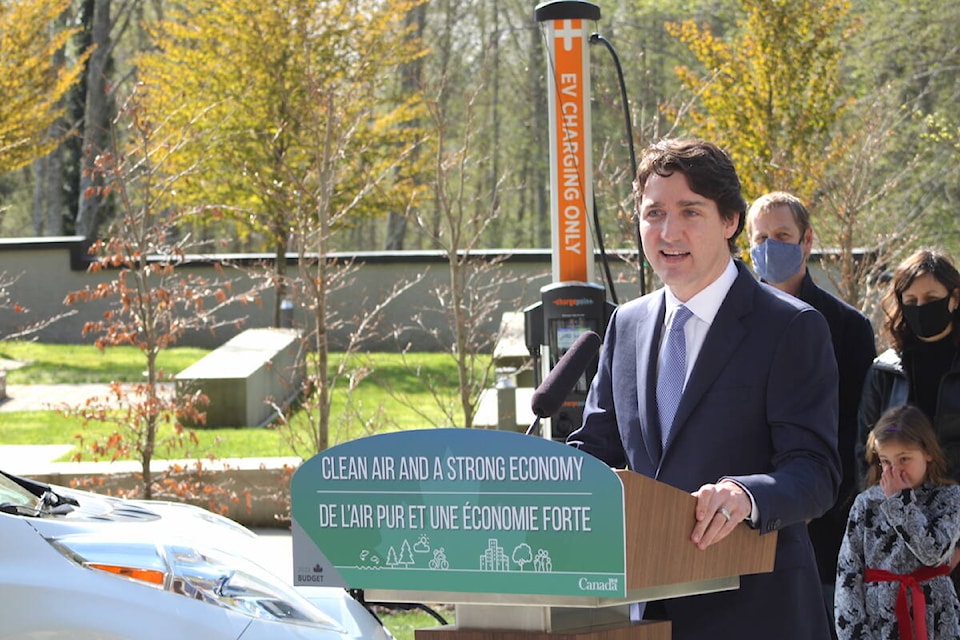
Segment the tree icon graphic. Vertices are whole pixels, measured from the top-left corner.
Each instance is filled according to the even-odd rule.
[[[529,563],[533,560],[533,556],[531,548],[527,543],[522,543],[513,550],[512,559],[514,563],[520,566],[520,570],[523,571],[525,564]]]
[[[397,564],[405,566],[405,568],[415,563],[412,553],[412,550],[408,540],[404,539],[401,547],[399,559],[397,560]]]

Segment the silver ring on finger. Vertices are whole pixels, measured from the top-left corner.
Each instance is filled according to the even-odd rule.
[[[730,511],[725,506],[721,506],[718,513],[724,517],[727,522],[729,522],[732,516]]]

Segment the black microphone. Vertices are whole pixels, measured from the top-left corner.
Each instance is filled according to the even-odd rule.
[[[602,339],[596,332],[588,331],[581,334],[555,365],[534,392],[531,399],[531,407],[536,419],[526,433],[530,434],[541,419],[551,417],[558,413],[565,400],[600,349]]]

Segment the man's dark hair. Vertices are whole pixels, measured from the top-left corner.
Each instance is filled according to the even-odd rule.
[[[726,220],[737,218],[737,228],[728,241],[730,253],[738,253],[736,241],[744,226],[747,204],[741,192],[741,184],[732,161],[724,151],[714,144],[698,139],[664,138],[650,145],[644,152],[638,167],[634,188],[635,194],[635,205],[638,209],[648,177],[654,174],[667,178],[676,172],[684,174],[692,191],[715,202],[722,218]]]

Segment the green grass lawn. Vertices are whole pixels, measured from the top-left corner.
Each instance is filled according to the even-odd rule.
[[[446,354],[419,354],[408,356],[408,362],[395,353],[369,353],[356,356],[354,366],[369,375],[354,375],[354,386],[346,379],[339,379],[332,398],[330,445],[385,431],[446,425],[438,402],[425,384],[428,379],[452,403],[456,388],[456,371],[452,359]],[[22,367],[8,371],[7,384],[126,382],[143,381],[144,360],[138,349],[131,347],[113,347],[102,352],[92,345],[56,345],[27,342],[0,342],[0,358],[22,362]],[[286,427],[266,428],[199,428],[194,430],[195,440],[184,448],[165,450],[161,445],[155,458],[167,458],[308,456],[313,454],[295,445]],[[85,424],[78,418],[65,417],[55,410],[22,412],[0,412],[0,444],[79,444],[81,435],[86,441],[107,436],[117,429],[115,424],[91,421]],[[178,347],[161,352],[157,364],[172,376],[201,358],[207,350]],[[291,414],[290,423],[301,430],[311,423],[311,413],[301,410]],[[85,460],[91,457],[76,446],[63,461],[80,452]],[[172,428],[165,427],[158,434],[161,439],[172,435]],[[340,356],[333,354],[332,361]]]
[[[413,609],[406,611],[398,609],[375,608],[375,613],[380,617],[384,624],[397,640],[414,640],[416,629],[425,629],[440,626],[440,622],[429,614],[419,609]],[[455,623],[455,614],[453,606],[429,605],[451,625]]]
[[[118,382],[141,382],[146,362],[138,349],[131,346],[112,347],[101,351],[92,345],[45,344],[33,342],[0,341],[0,358],[22,362],[25,366],[7,371],[7,384],[38,384]],[[158,356],[158,367],[166,372],[175,374],[201,358],[208,350],[196,348],[178,347],[162,351]]]

